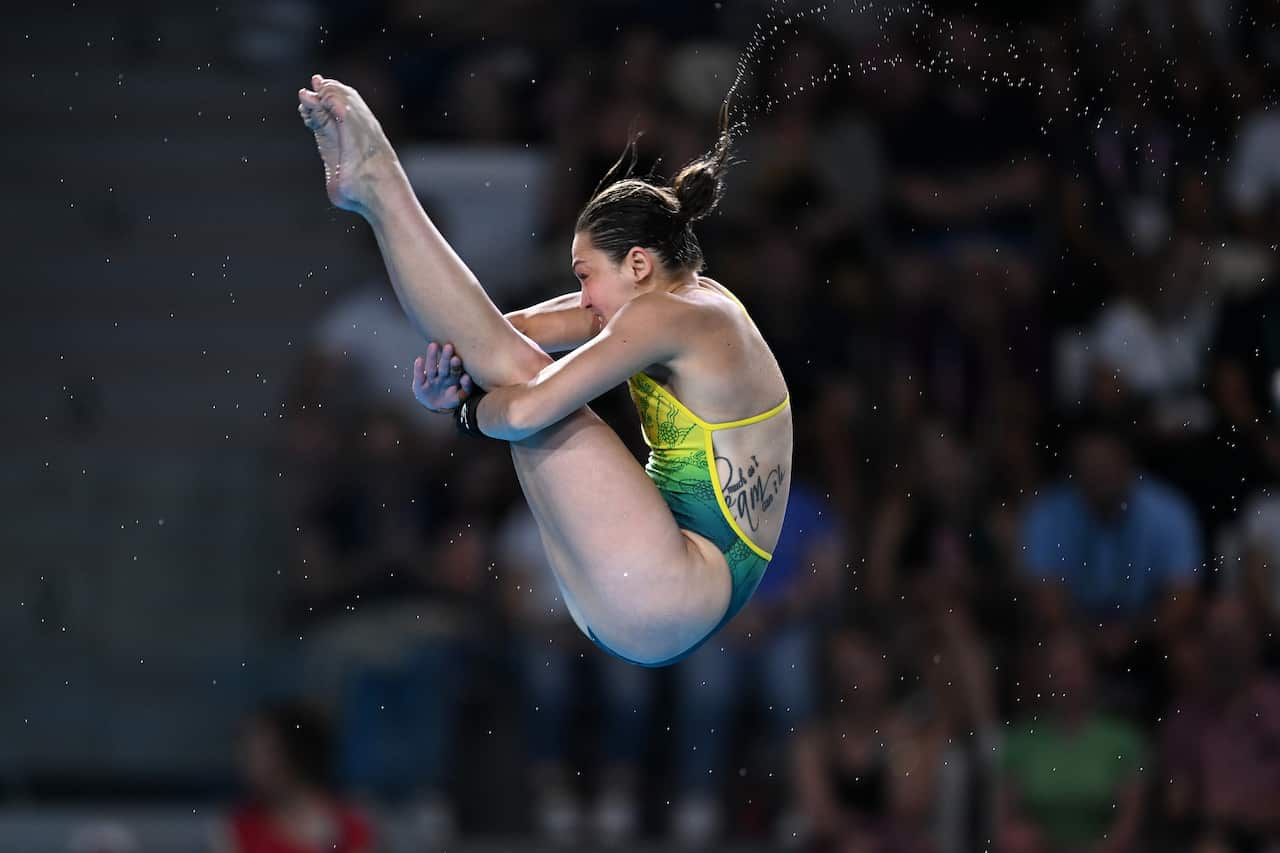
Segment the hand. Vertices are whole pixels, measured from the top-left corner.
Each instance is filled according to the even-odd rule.
[[[396,156],[378,121],[356,90],[337,81],[314,75],[310,81],[315,90],[299,89],[299,113],[307,126],[313,131],[325,169],[326,190],[332,203],[342,209],[360,212],[368,207],[378,170],[396,162]]]
[[[473,380],[463,369],[462,360],[455,354],[451,342],[442,346],[432,341],[428,346],[426,356],[415,358],[412,388],[416,400],[431,412],[447,413],[457,408],[474,390]]]

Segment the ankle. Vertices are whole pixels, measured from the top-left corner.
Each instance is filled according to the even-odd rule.
[[[394,151],[388,150],[372,157],[359,170],[358,213],[376,230],[390,219],[403,213],[414,213],[418,205],[417,197]]]

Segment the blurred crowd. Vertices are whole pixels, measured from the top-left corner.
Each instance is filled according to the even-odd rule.
[[[566,616],[504,449],[455,438],[448,423],[414,411],[410,391],[368,377],[418,354],[389,287],[358,290],[320,328],[295,374],[282,459],[294,522],[288,633],[305,638],[309,691],[335,725],[333,785],[367,810],[403,809],[431,837],[489,830],[500,810],[556,843],[600,843],[659,835],[697,848],[728,837],[828,853],[1121,853],[1156,850],[1214,853],[1280,850],[1280,496],[1270,491],[1280,475],[1280,111],[1280,6],[1267,0],[1055,3],[1011,21],[939,5],[833,3],[826,13],[767,18],[764,3],[558,2],[553,16],[531,2],[384,2],[309,6],[323,33],[324,72],[358,87],[397,145],[423,141],[545,149],[554,174],[526,292],[504,311],[575,289],[566,264],[574,215],[638,124],[641,170],[664,176],[706,149],[740,49],[775,23],[786,46],[758,50],[737,99],[746,125],[721,211],[700,228],[710,274],[740,294],[778,357],[791,388],[796,427],[794,482],[782,543],[755,599],[715,640],[669,671],[627,667],[591,647]],[[476,766],[477,709],[498,705],[521,733],[506,766]],[[522,797],[463,820],[458,779],[474,772],[515,779]],[[639,455],[644,447],[622,391],[595,404]]]

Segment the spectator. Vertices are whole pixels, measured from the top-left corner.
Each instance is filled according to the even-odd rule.
[[[1198,649],[1188,650],[1193,676],[1188,679],[1165,729],[1164,758],[1169,779],[1165,802],[1170,817],[1186,830],[1225,839],[1238,849],[1270,850],[1280,843],[1280,802],[1271,792],[1280,791],[1280,752],[1275,747],[1280,741],[1280,680],[1260,668],[1260,631],[1242,597],[1225,596],[1212,603]]]
[[[1179,232],[1171,240],[1166,251],[1151,260],[1151,272],[1134,275],[1123,293],[1100,312],[1085,342],[1093,363],[1092,388],[1085,395],[1088,407],[1117,415],[1131,410],[1136,418],[1135,431],[1147,464],[1156,473],[1185,491],[1202,511],[1201,518],[1207,523],[1214,521],[1214,513],[1202,510],[1221,497],[1222,486],[1211,434],[1216,414],[1205,390],[1217,305],[1206,271],[1208,253],[1199,237],[1189,232]],[[1143,261],[1138,269],[1145,270],[1148,262]]]
[[[1029,838],[1039,838],[1042,845],[1062,853],[1103,849],[1120,853],[1140,850],[1147,748],[1141,733],[1129,724],[1097,708],[1092,664],[1085,644],[1075,632],[1062,631],[1045,640],[1028,676],[1040,701],[1015,724],[1000,753],[1005,777],[999,833],[1019,839],[1015,847],[1025,845]]]
[[[679,733],[676,757],[679,784],[671,830],[683,845],[705,846],[723,830],[722,802],[735,714],[753,689],[765,710],[771,738],[779,750],[785,750],[790,737],[808,723],[816,711],[819,694],[817,658],[821,625],[829,618],[845,550],[842,522],[806,480],[794,479],[782,531],[769,567],[749,606],[728,627],[675,669]]]
[[[376,839],[370,821],[358,811],[345,803],[335,794],[331,769],[332,754],[328,728],[321,715],[306,706],[292,702],[262,708],[249,719],[242,732],[239,753],[243,780],[250,798],[246,804],[236,808],[218,832],[214,847],[220,853],[372,853]]]
[[[1225,465],[1237,499],[1259,488],[1274,484],[1280,477],[1280,344],[1280,282],[1273,273],[1274,263],[1270,263],[1259,284],[1251,290],[1235,295],[1224,306],[1214,337],[1213,388],[1222,420],[1219,440],[1224,447]],[[1280,209],[1279,196],[1271,209]]]
[[[345,782],[365,796],[374,796],[410,810],[419,832],[430,839],[449,835],[455,824],[447,789],[458,732],[460,703],[479,648],[483,611],[478,589],[485,561],[485,517],[468,511],[477,499],[466,491],[475,481],[464,482],[445,498],[441,483],[450,480],[439,464],[424,461],[403,419],[393,410],[367,414],[346,449],[347,466],[338,479],[301,504],[294,585],[299,634],[305,642],[307,688],[339,709],[340,768]]]
[[[903,468],[903,475],[893,489],[882,490],[880,508],[871,530],[867,559],[866,591],[873,604],[890,619],[895,601],[915,585],[941,585],[959,600],[978,603],[986,619],[1002,619],[1011,587],[1003,563],[1003,556],[989,518],[978,463],[964,438],[941,421],[929,420],[919,427]]]
[[[1276,629],[1280,627],[1280,498],[1267,494],[1251,502],[1243,520],[1244,544],[1244,563],[1242,576],[1238,580],[1238,591],[1256,623],[1266,628],[1274,639]]]
[[[932,53],[967,70],[933,89],[908,117],[891,128],[887,142],[894,173],[890,191],[896,235],[934,250],[945,250],[957,242],[1028,243],[1034,224],[1033,212],[1044,190],[1044,170],[1038,154],[1031,112],[1012,88],[986,85],[981,78],[1007,72],[1007,52],[989,48],[995,38],[988,25],[973,17],[953,16],[931,31],[936,35]],[[940,147],[938,139],[949,140]]]
[[[806,819],[809,850],[841,853],[867,851],[931,851],[926,823],[946,740],[943,729],[911,714],[890,692],[895,667],[884,646],[869,635],[845,628],[832,639],[830,649],[832,700],[825,713],[801,730],[794,752],[794,786],[802,814]]]
[[[1102,420],[1080,425],[1070,440],[1071,476],[1043,492],[1026,508],[1022,532],[1024,570],[1038,584],[1034,589],[1042,625],[1059,628],[1063,616],[1073,616],[1085,625],[1096,626],[1095,645],[1105,667],[1119,676],[1108,685],[1111,690],[1139,691],[1127,699],[1138,703],[1151,702],[1156,686],[1125,672],[1138,660],[1150,660],[1157,650],[1153,642],[1176,633],[1193,613],[1197,599],[1198,571],[1203,559],[1198,523],[1188,499],[1174,489],[1139,470],[1123,433]]]
[[[1195,394],[1203,384],[1207,353],[1214,325],[1214,302],[1204,276],[1207,254],[1202,244],[1191,234],[1176,235],[1169,248],[1150,275],[1138,276],[1127,292],[1108,304],[1098,316],[1092,333],[1097,381],[1106,392],[1096,394],[1095,405],[1113,407],[1135,399],[1154,405],[1152,429],[1165,434],[1187,426],[1203,430],[1211,416],[1206,401]]]
[[[605,766],[592,774],[598,790],[589,828],[598,843],[613,845],[631,840],[640,830],[642,780],[658,673],[590,652],[594,648],[574,624],[543,551],[537,525],[523,500],[515,502],[497,532],[497,562],[505,609],[517,633],[513,648],[522,677],[523,694],[521,700],[530,756],[530,784],[533,794],[533,815],[540,834],[556,843],[580,842],[584,832],[573,754],[574,712],[584,701],[599,713],[596,722],[597,748],[590,754],[602,756]]]
[[[1267,81],[1265,66],[1245,65],[1236,82],[1242,102],[1238,108],[1243,112],[1227,172],[1227,194],[1233,213],[1255,226],[1280,197],[1280,166],[1273,153],[1280,144],[1280,118],[1268,103],[1273,103],[1277,88],[1274,79]]]

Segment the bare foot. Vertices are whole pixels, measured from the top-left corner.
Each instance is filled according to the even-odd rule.
[[[356,90],[337,81],[313,75],[311,82],[315,90],[299,89],[299,113],[307,126],[313,131],[324,166],[326,191],[331,202],[339,208],[356,212],[367,209],[379,172],[395,166],[397,158],[378,121]]]

